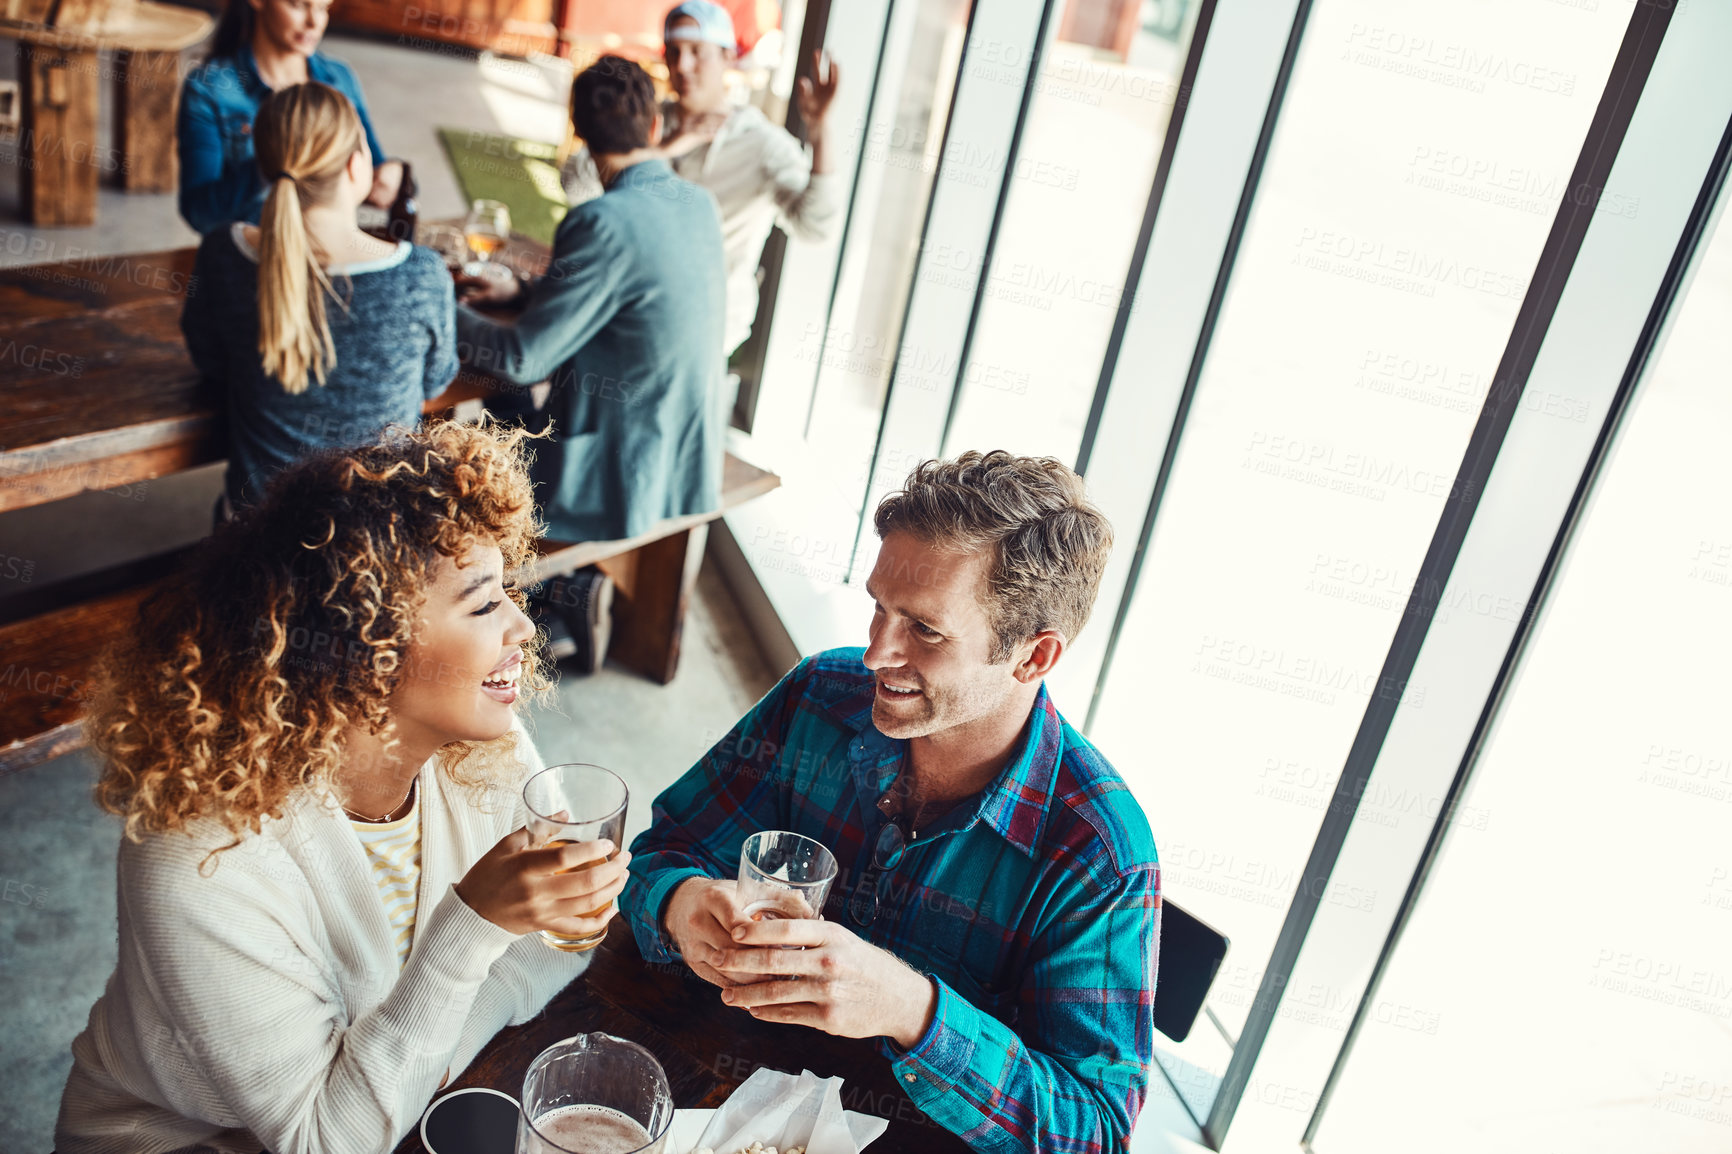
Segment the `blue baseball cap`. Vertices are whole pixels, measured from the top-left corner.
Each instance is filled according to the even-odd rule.
[[[712,43],[726,49],[735,49],[736,37],[733,22],[728,11],[710,0],[686,0],[670,10],[664,19],[664,42],[685,42]],[[673,27],[680,19],[689,19],[695,22],[695,26]]]

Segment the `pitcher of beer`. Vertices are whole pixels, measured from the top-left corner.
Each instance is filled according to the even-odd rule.
[[[534,1059],[527,1072],[520,1104],[517,1154],[661,1154],[675,1114],[671,1091],[662,1067],[649,1051],[630,1041],[595,1031],[556,1043]]]

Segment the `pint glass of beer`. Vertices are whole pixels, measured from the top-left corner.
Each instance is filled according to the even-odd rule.
[[[825,900],[838,873],[838,862],[824,845],[803,835],[784,831],[765,831],[748,836],[742,845],[737,893],[744,917],[757,921],[789,918],[822,919]]]
[[[619,776],[600,766],[575,763],[552,766],[532,776],[525,784],[524,793],[531,844],[538,847],[609,839],[616,848],[607,860],[616,855],[622,841],[629,797],[627,786]],[[541,939],[552,948],[578,953],[595,948],[607,935],[606,928],[588,937],[570,937],[540,930]],[[605,906],[582,916],[596,917],[609,908]],[[599,861],[579,866],[578,870],[593,868]]]

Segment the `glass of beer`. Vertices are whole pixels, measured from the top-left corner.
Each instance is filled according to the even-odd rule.
[[[767,831],[750,835],[742,845],[737,892],[743,915],[754,921],[790,918],[822,919],[825,900],[839,870],[835,859],[825,845],[799,834],[785,831]]]
[[[541,1053],[529,1066],[521,1097],[516,1154],[660,1154],[675,1115],[671,1091],[661,1064],[642,1046],[605,1033],[595,1032],[562,1040]]]
[[[478,198],[472,204],[464,226],[465,240],[478,261],[484,264],[509,240],[511,223],[508,207],[502,202]]]
[[[531,844],[538,847],[609,839],[616,849],[606,860],[616,856],[623,837],[629,794],[625,781],[605,767],[576,763],[552,766],[532,776],[525,784],[524,793]],[[572,937],[539,930],[542,941],[553,948],[569,952],[583,952],[597,947],[606,937],[606,928],[588,937]],[[581,915],[594,918],[607,910],[608,905]],[[573,871],[594,868],[598,861],[576,867]]]

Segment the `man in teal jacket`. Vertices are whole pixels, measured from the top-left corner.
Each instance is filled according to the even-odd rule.
[[[559,225],[547,274],[525,290],[515,282],[495,283],[467,300],[497,304],[527,298],[517,324],[502,324],[462,307],[458,311],[459,345],[471,365],[525,386],[550,379],[553,387],[545,408],[528,419],[533,426],[551,419],[553,441],[538,444],[532,472],[550,537],[567,542],[635,537],[664,518],[711,511],[718,506],[723,430],[718,400],[724,366],[725,269],[719,213],[711,193],[676,176],[654,152],[661,128],[652,81],[637,64],[606,55],[575,79],[572,120],[604,172],[605,195],[572,209]]]

